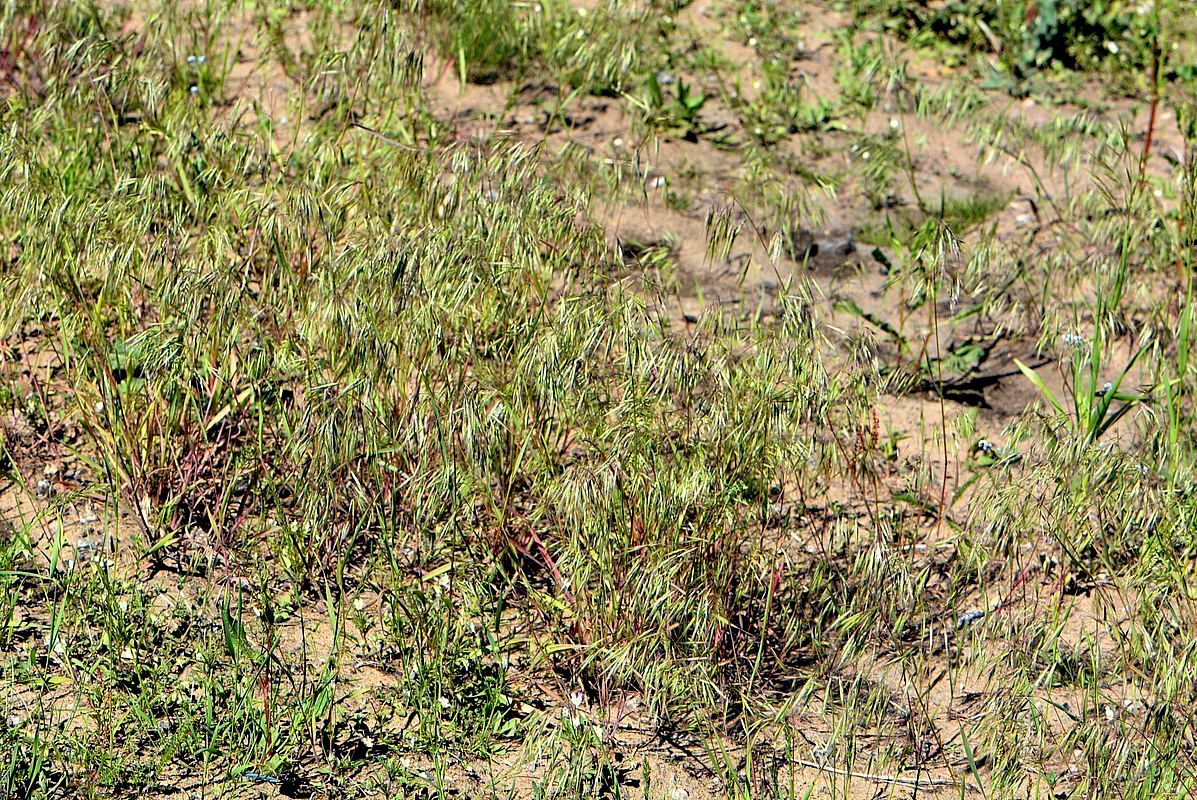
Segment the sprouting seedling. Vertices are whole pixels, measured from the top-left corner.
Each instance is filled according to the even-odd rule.
[[[691,133],[698,121],[698,114],[707,101],[707,96],[701,92],[696,90],[680,78],[674,80],[672,76],[668,76],[668,82],[672,82],[675,88],[672,96],[667,95],[663,86],[665,73],[650,73],[645,82],[645,97],[641,98],[628,97],[629,101],[657,123],[670,128],[681,129]]]
[[[708,98],[702,93],[694,90],[686,84],[684,80],[679,79],[677,83],[677,104],[680,109],[682,117],[689,123],[693,123],[697,118],[698,113],[706,102]]]

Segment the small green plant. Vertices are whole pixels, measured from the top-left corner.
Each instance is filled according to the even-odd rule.
[[[651,126],[681,135],[686,138],[696,139],[700,132],[699,115],[708,98],[701,92],[697,91],[682,78],[669,75],[667,79],[675,87],[668,93],[662,83],[663,73],[653,72],[646,78],[644,99],[632,101],[644,112]]]
[[[882,19],[887,27],[905,35],[957,45],[975,52],[995,55],[1009,80],[1006,88],[1016,88],[1030,76],[1047,69],[1085,70],[1116,65],[1126,70],[1140,70],[1150,64],[1157,21],[1153,14],[1141,13],[1139,5],[1123,0],[1050,0],[1002,2],[995,0],[952,0],[941,4],[899,3],[892,0],[855,0],[854,7],[861,21]]]
[[[1068,350],[1066,361],[1069,370],[1065,386],[1069,397],[1061,399],[1035,370],[1016,358],[1014,363],[1058,413],[1067,420],[1074,433],[1086,444],[1095,442],[1116,423],[1137,406],[1150,400],[1150,392],[1131,392],[1123,390],[1123,384],[1140,357],[1150,349],[1150,343],[1144,343],[1138,347],[1112,380],[1104,380],[1102,356],[1104,341],[1101,333],[1095,333],[1091,339],[1075,334],[1065,334],[1064,343]]]
[[[774,145],[784,137],[805,131],[826,131],[842,129],[842,124],[836,121],[841,104],[826,97],[816,97],[805,91],[802,79],[788,74],[785,64],[767,60],[761,66],[764,78],[762,88],[752,101],[742,100],[737,104],[745,122],[745,126],[755,139],[766,145]],[[742,89],[737,85],[735,96],[742,97]]]

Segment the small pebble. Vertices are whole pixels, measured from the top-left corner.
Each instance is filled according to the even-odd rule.
[[[969,625],[981,619],[985,616],[985,612],[978,609],[972,609],[961,614],[957,620],[957,628],[961,628]]]

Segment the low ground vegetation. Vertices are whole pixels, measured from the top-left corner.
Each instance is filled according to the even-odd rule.
[[[1187,2],[924,2],[372,0],[19,1],[0,6],[0,467],[0,798],[222,796],[586,798],[1186,797],[1194,790],[1197,363],[1193,276],[1197,235],[1197,33]]]

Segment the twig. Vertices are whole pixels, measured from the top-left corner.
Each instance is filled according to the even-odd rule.
[[[1154,0],[1153,7],[1153,13],[1154,33],[1152,43],[1151,86],[1152,91],[1149,109],[1148,125],[1140,158],[1140,182],[1144,179],[1147,160],[1150,154],[1157,120],[1157,115],[1160,99],[1160,76],[1161,54],[1159,36],[1159,21],[1160,17],[1159,0]]]
[[[926,778],[910,778],[898,776],[860,772],[833,767],[802,759],[795,759],[794,763],[823,772],[877,782],[908,786],[917,788],[950,787],[964,786],[976,790],[969,784],[960,784],[953,780]]]
[[[362,130],[386,143],[401,149],[411,152],[424,152],[421,148],[409,146],[389,136],[360,123],[356,122],[350,122],[349,127]]]

